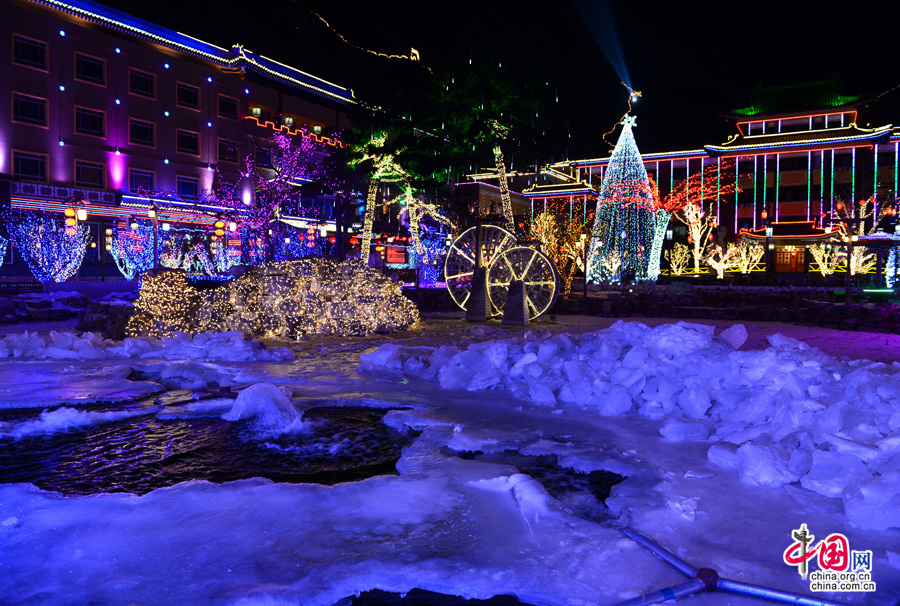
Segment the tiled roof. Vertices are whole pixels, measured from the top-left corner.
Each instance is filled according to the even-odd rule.
[[[228,50],[138,18],[89,0],[27,0],[33,3],[98,24],[131,37],[169,48],[206,61],[221,68],[254,72],[275,83],[343,105],[354,102],[352,90],[334,84],[297,69],[249,51],[237,44]]]
[[[812,82],[775,86],[756,85],[752,97],[750,106],[733,110],[725,116],[735,118],[758,118],[804,114],[821,110],[833,111],[839,108],[853,109],[862,103],[861,96],[850,96],[842,94],[842,84],[840,78],[836,75],[829,79]]]
[[[802,151],[827,147],[827,148],[848,147],[886,142],[890,139],[892,131],[891,125],[870,129],[861,128],[852,123],[848,127],[786,133],[778,133],[759,135],[737,135],[721,145],[708,145],[704,147],[710,156],[735,155],[736,153],[749,154],[770,150],[775,151]]]

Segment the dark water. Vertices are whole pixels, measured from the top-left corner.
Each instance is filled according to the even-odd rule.
[[[443,454],[454,454],[462,458],[514,466],[521,473],[526,474],[539,481],[546,491],[573,513],[586,518],[596,520],[608,517],[605,501],[610,495],[613,486],[625,480],[624,476],[610,471],[598,470],[586,474],[559,465],[557,455],[523,455],[516,451],[509,450],[501,453],[493,453],[489,454],[478,452],[452,453],[446,450]]]
[[[278,482],[331,484],[362,479],[376,475],[396,473],[394,466],[408,440],[380,422],[386,410],[326,407],[307,410],[304,418],[309,421],[310,431],[267,439],[256,436],[247,422],[232,423],[217,417],[160,420],[153,413],[56,433],[18,439],[0,438],[0,483],[29,482],[43,489],[57,491],[67,495],[84,495],[109,492],[128,492],[140,494],[188,480],[201,479],[218,483],[254,477],[263,477]],[[19,422],[37,417],[37,411],[0,411],[0,422]],[[130,410],[123,406],[112,407],[78,407],[98,412]],[[131,410],[139,411],[144,405],[131,405]]]

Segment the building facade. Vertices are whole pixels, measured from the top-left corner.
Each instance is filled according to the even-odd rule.
[[[92,231],[93,248],[85,262],[98,261],[103,250],[107,225],[145,216],[152,205],[158,209],[158,220],[170,225],[200,226],[213,224],[220,210],[206,201],[216,179],[240,180],[244,159],[250,155],[264,166],[267,141],[275,131],[316,139],[325,150],[342,145],[335,135],[349,126],[345,110],[354,102],[352,91],[252,52],[238,44],[227,50],[86,0],[13,0],[3,3],[0,36],[0,81],[7,83],[0,102],[0,207],[15,213],[27,210],[61,212],[76,205]],[[316,214],[323,227],[330,214],[327,200],[319,200]],[[15,250],[7,251],[7,262],[15,258]],[[244,198],[254,196],[248,183]]]
[[[690,176],[711,168],[719,170],[719,183],[736,185],[728,195],[711,194],[716,222],[733,239],[746,232],[758,233],[769,225],[781,272],[801,272],[809,270],[802,258],[802,247],[794,246],[835,229],[837,209],[868,199],[875,218],[886,205],[895,206],[900,176],[900,128],[889,125],[870,126],[866,122],[868,109],[875,100],[840,95],[840,81],[834,79],[799,85],[756,89],[751,106],[726,114],[735,131],[725,143],[705,145],[701,148],[641,154],[645,167],[656,182],[663,198]],[[609,162],[609,157],[561,162],[544,167],[523,193],[531,202],[532,214],[552,207],[554,212],[589,215]]]

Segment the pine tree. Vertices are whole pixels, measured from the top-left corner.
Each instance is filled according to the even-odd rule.
[[[631,131],[636,122],[633,116],[626,116],[622,123],[623,129],[612,154],[607,171],[602,181],[588,262],[588,280],[592,283],[620,281],[623,273],[632,272],[637,280],[650,279],[648,268],[655,224],[655,212],[654,201],[646,170]]]

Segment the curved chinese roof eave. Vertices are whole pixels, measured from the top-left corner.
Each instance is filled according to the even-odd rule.
[[[860,128],[854,123],[846,127],[816,131],[800,131],[796,133],[781,133],[749,136],[737,135],[721,145],[706,145],[705,150],[710,157],[718,157],[751,155],[761,153],[773,153],[798,152],[822,149],[833,149],[869,146],[889,141],[894,127],[890,125],[870,129]]]
[[[102,26],[119,33],[142,41],[161,46],[210,63],[224,70],[245,72],[249,70],[275,83],[292,88],[302,93],[325,99],[342,106],[356,102],[351,89],[345,88],[263,56],[245,50],[242,45],[235,45],[229,50],[138,18],[89,0],[25,0],[32,3]]]

